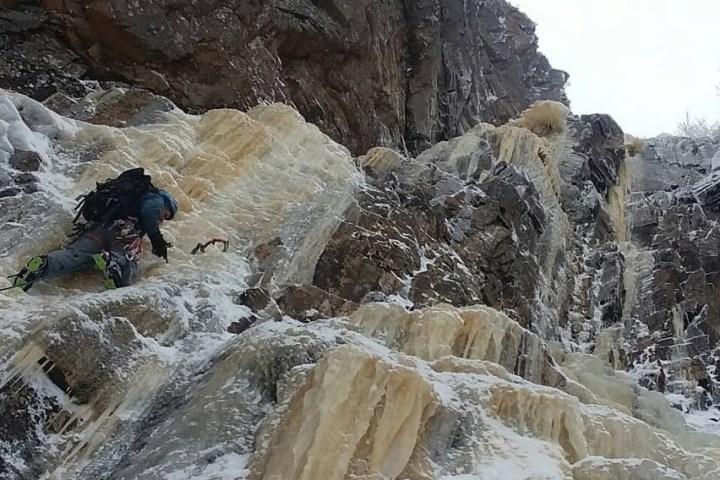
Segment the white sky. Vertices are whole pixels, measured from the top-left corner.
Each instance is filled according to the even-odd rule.
[[[687,109],[692,117],[704,116],[711,121],[720,121],[720,99],[715,88],[720,86],[720,0],[510,0],[537,24],[540,51],[546,55],[554,68],[567,71],[571,76],[567,91],[574,114],[609,113],[627,133],[644,137],[673,132]]]

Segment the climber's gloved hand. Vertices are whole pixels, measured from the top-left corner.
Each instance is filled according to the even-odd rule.
[[[167,250],[173,244],[166,242],[161,233],[159,232],[149,235],[151,241],[152,247],[152,253],[158,257],[163,259],[168,263]]]

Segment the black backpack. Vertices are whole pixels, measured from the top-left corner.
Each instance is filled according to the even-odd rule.
[[[145,174],[143,168],[133,168],[122,173],[114,179],[109,179],[102,183],[97,183],[96,189],[78,198],[79,202],[74,210],[79,210],[74,220],[75,225],[81,216],[86,222],[104,222],[138,216],[142,198],[146,193],[159,191],[151,182],[151,177]]]

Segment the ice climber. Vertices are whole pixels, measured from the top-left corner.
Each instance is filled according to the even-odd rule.
[[[25,266],[14,278],[13,286],[27,291],[38,281],[58,277],[94,264],[104,275],[106,288],[113,289],[133,284],[137,276],[137,263],[142,247],[142,238],[147,234],[151,242],[153,254],[167,261],[167,251],[170,244],[161,236],[160,225],[165,221],[173,219],[178,209],[177,201],[170,192],[154,187],[142,168],[135,168],[124,172],[114,179],[98,184],[95,190],[84,196],[77,208],[79,211],[75,219],[75,233],[70,242],[60,249],[45,254],[32,257]]]

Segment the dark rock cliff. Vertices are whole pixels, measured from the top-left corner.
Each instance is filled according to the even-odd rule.
[[[294,104],[305,118],[359,155],[374,145],[405,147],[416,153],[439,141],[460,135],[480,121],[503,123],[539,98],[566,101],[563,87],[568,75],[552,68],[538,51],[533,22],[502,0],[463,1],[415,0],[404,1],[296,0],[214,2],[205,0],[182,2],[147,1],[135,7],[123,0],[83,1],[57,0],[4,0],[0,5],[0,54],[6,61],[0,68],[0,85],[42,100],[56,91],[79,97],[94,86],[86,80],[110,80],[138,86],[168,97],[185,109],[200,111],[218,107],[248,108],[260,101],[279,101]]]
[[[717,383],[717,343],[720,338],[720,304],[716,293],[720,287],[720,229],[717,222],[717,170],[713,170],[720,144],[717,139],[698,139],[665,136],[648,140],[646,148],[631,164],[632,188],[628,203],[631,240],[646,256],[646,267],[642,269],[640,286],[635,293],[632,313],[647,325],[649,332],[639,345],[654,344],[647,357],[658,366],[644,377],[643,382],[663,391],[695,395],[701,408],[720,401],[720,390]],[[691,380],[690,386],[683,380]]]

